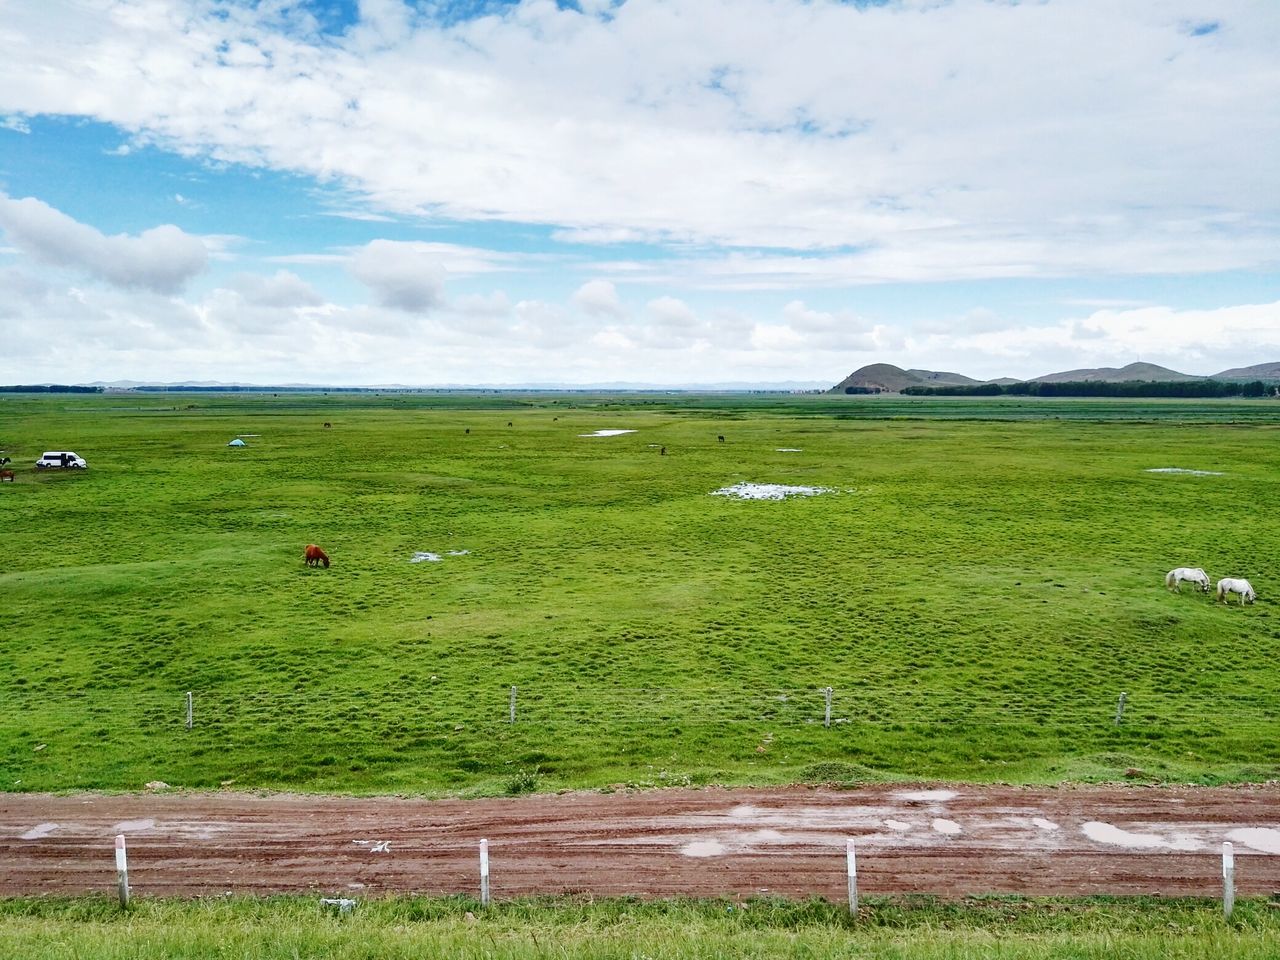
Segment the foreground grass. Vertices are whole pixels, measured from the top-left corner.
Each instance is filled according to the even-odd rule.
[[[840,906],[822,901],[528,901],[501,903],[485,911],[468,899],[395,898],[360,902],[352,914],[339,917],[312,898],[226,899],[196,901],[136,900],[125,915],[107,898],[0,900],[0,954],[11,960],[142,960],[173,957],[248,960],[293,960],[300,957],[381,960],[430,956],[505,958],[719,958],[723,957],[956,958],[1262,958],[1280,955],[1280,917],[1270,901],[1239,901],[1230,920],[1223,919],[1220,905],[1200,900],[1125,899],[1033,900],[994,897],[947,903],[926,898],[866,900],[856,921]]]
[[[1129,779],[1216,782],[1280,777],[1280,624],[1274,613],[1280,492],[1280,403],[931,401],[800,398],[193,396],[0,398],[0,443],[20,466],[18,482],[0,487],[5,542],[0,580],[0,790],[135,789],[154,779],[181,786],[436,794],[589,787],[923,778],[1026,782]],[[1162,573],[1184,563],[1252,579],[1261,599],[1250,608],[1216,606],[1202,595],[1166,593]],[[750,504],[708,494],[738,480],[831,487],[823,497]],[[92,465],[83,475],[37,474],[28,466],[43,449],[77,449]],[[302,567],[305,543],[320,542],[335,559],[329,571]],[[1214,471],[1216,476],[1147,473],[1158,466]],[[579,436],[603,427],[637,431],[603,440]],[[185,691],[194,691],[195,725],[185,730]],[[832,687],[832,726],[823,726],[825,687]],[[508,724],[510,687],[517,687],[518,723]],[[1124,724],[1113,722],[1119,692],[1128,694]],[[256,434],[241,451],[225,447],[235,434]],[[442,562],[409,563],[417,551],[439,553]]]

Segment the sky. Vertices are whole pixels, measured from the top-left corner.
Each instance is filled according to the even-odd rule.
[[[863,364],[882,362],[990,378],[1147,361],[1196,375],[1280,359],[1280,9],[1276,0],[208,0],[0,0],[0,383],[150,381],[333,385],[835,383]]]

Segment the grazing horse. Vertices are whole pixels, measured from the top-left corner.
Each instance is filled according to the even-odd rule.
[[[15,474],[13,470],[9,469],[0,470],[0,482],[7,480],[10,482],[15,482]]]
[[[322,563],[326,570],[330,565],[330,560],[326,553],[318,546],[314,544],[309,544],[305,547],[304,554],[304,561],[307,566],[317,566]]]
[[[725,442],[725,437],[722,435],[718,435],[718,442]]]
[[[1202,592],[1209,592],[1211,588],[1210,579],[1202,568],[1188,568],[1182,567],[1170,571],[1165,578],[1166,587],[1180,592],[1180,583],[1186,581],[1198,586]]]
[[[1224,578],[1218,581],[1216,592],[1216,599],[1229,602],[1229,593],[1236,593],[1240,595],[1240,604],[1251,603],[1256,599],[1256,593],[1247,579]]]

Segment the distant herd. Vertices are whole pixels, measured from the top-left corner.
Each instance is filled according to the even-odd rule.
[[[1211,588],[1211,580],[1202,568],[1179,567],[1169,571],[1165,578],[1166,588],[1180,592],[1181,582],[1187,581],[1207,594]],[[1233,593],[1239,595],[1241,605],[1254,602],[1256,598],[1256,593],[1247,579],[1238,578],[1223,578],[1218,581],[1216,588],[1216,599],[1225,603]]]

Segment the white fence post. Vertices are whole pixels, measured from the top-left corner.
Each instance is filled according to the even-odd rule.
[[[514,724],[516,719],[516,710],[517,688],[514,684],[510,689],[509,704],[509,723]]]
[[[186,729],[191,731],[193,724],[193,695],[191,691],[186,692]]]
[[[1223,907],[1225,918],[1229,919],[1232,914],[1235,896],[1234,885],[1234,858],[1232,842],[1224,842],[1222,846]]]
[[[490,900],[488,843],[487,839],[480,839],[480,870],[481,892],[481,905],[485,907],[489,906]]]
[[[823,689],[825,699],[824,722],[824,727],[830,728],[831,722],[831,712],[833,688],[829,686]]]
[[[1119,725],[1122,721],[1127,697],[1127,693],[1121,692],[1119,696],[1117,706],[1114,724]]]
[[[118,894],[121,908],[125,910],[128,906],[130,893],[128,879],[128,874],[125,835],[116,835],[115,840],[115,857],[117,873]]]
[[[856,916],[858,912],[858,901],[856,871],[856,859],[854,841],[851,837],[846,840],[846,848],[848,887],[848,902],[851,915]]]

